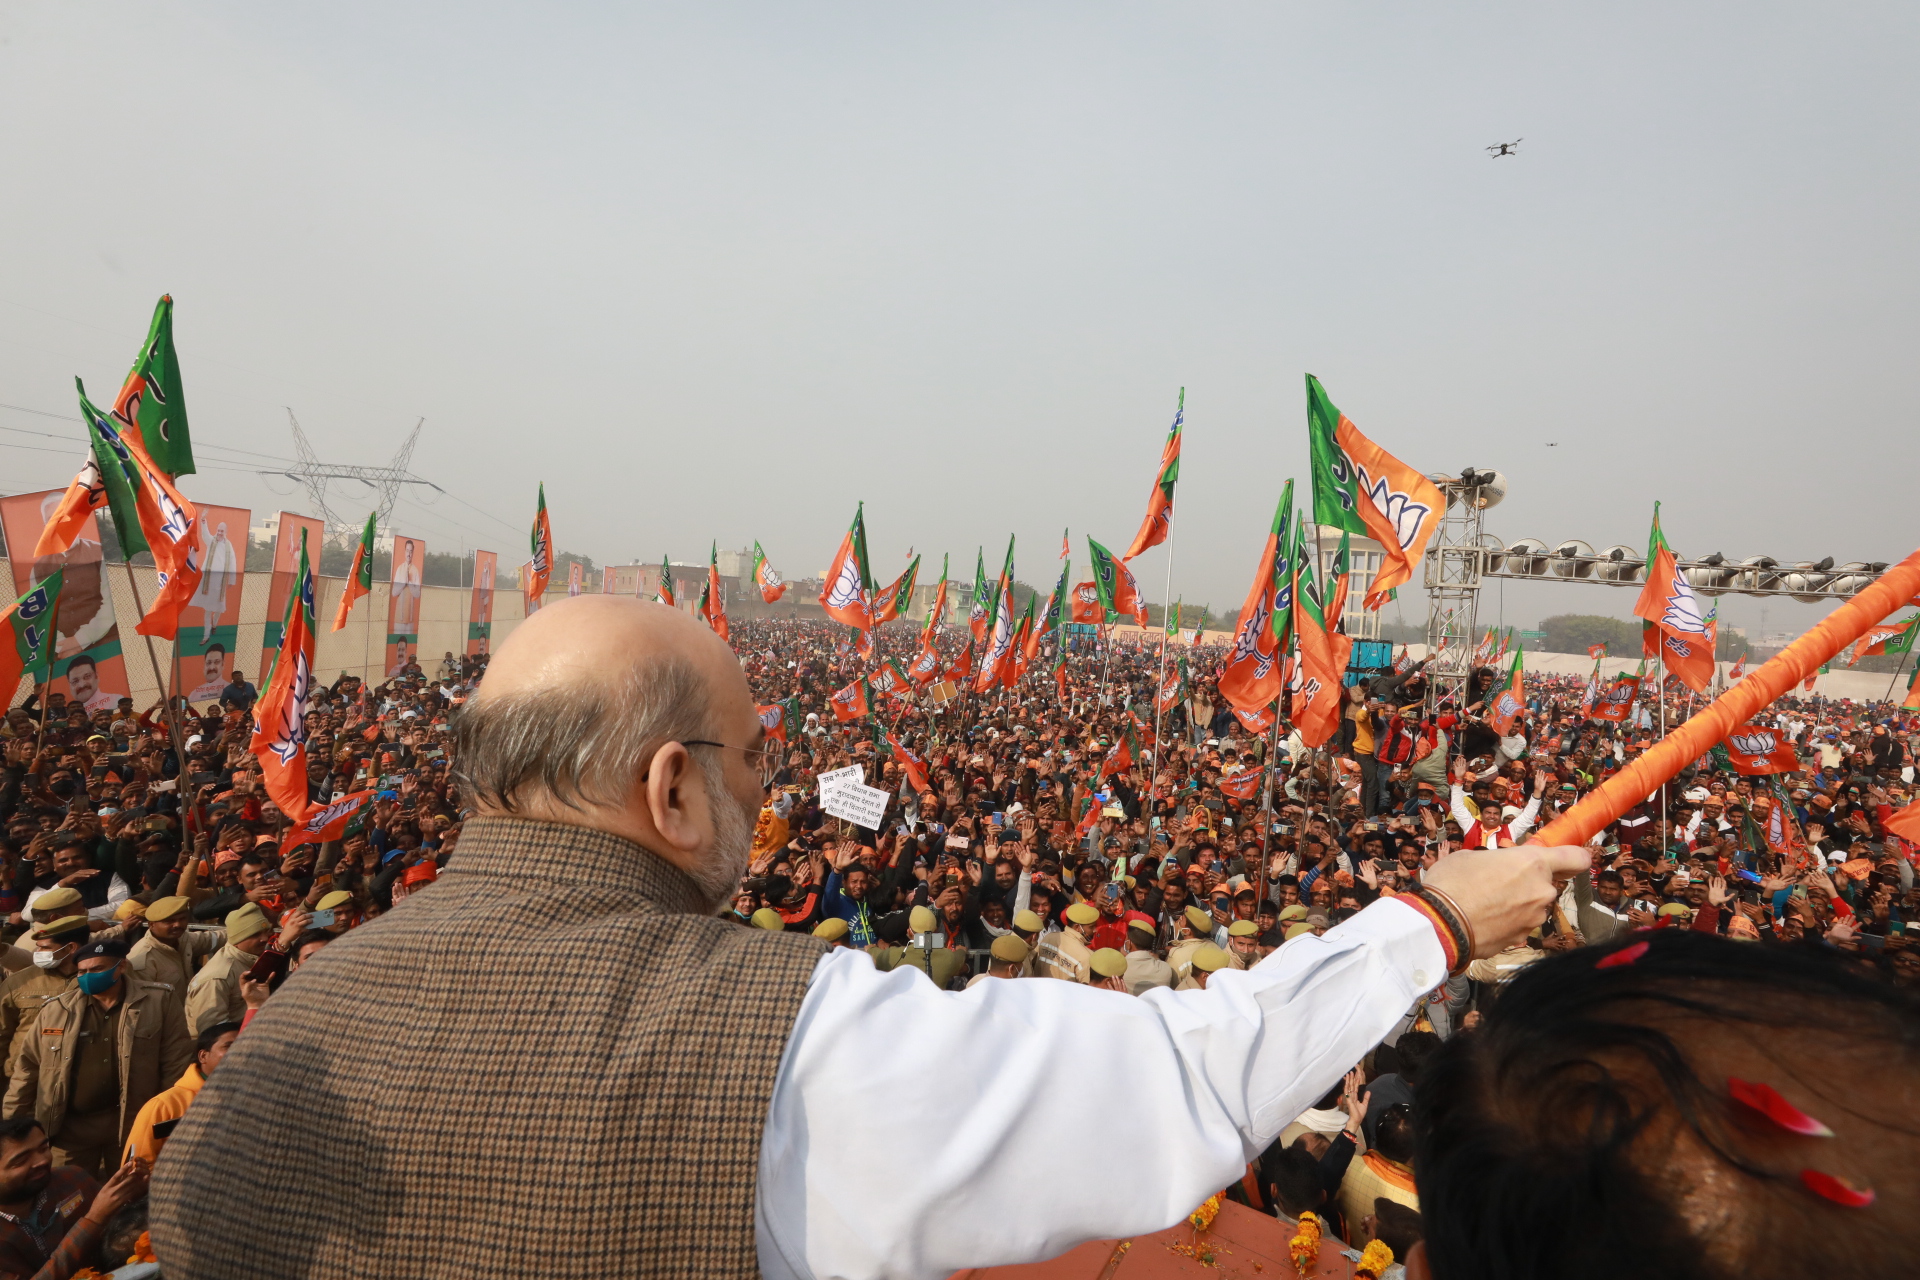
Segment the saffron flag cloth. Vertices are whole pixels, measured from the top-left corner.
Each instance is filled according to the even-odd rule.
[[[1594,719],[1614,723],[1624,723],[1629,716],[1640,687],[1641,677],[1622,675],[1609,684],[1601,693],[1591,714]]]
[[[1599,660],[1607,654],[1608,647],[1605,641],[1588,647],[1589,656]]]
[[[331,629],[336,632],[345,628],[353,603],[371,593],[373,574],[373,556],[377,517],[377,511],[369,514],[353,556],[342,595]]]
[[[140,634],[172,640],[177,636],[180,615],[200,585],[202,567],[198,560],[197,512],[135,440],[122,436],[115,422],[92,406],[79,379],[75,378],[80,407],[88,427],[93,458],[101,474],[109,510],[125,556],[147,549],[154,558],[159,591],[135,629]]]
[[[1343,530],[1334,559],[1327,568],[1326,580],[1329,584],[1331,597],[1325,612],[1325,621],[1328,631],[1339,631],[1350,586],[1351,556],[1350,534]]]
[[[1705,692],[1715,673],[1715,627],[1707,620],[1698,598],[1678,568],[1675,555],[1662,534],[1657,502],[1650,533],[1645,584],[1633,611],[1654,628],[1657,653],[1674,675],[1695,692]]]
[[[729,626],[725,607],[724,592],[717,566],[717,539],[712,545],[708,572],[699,603],[698,612],[714,632],[724,639],[729,639]]]
[[[913,683],[924,686],[932,682],[940,673],[940,660],[938,652],[930,640],[926,645],[919,650],[907,669],[907,676]]]
[[[1313,470],[1314,518],[1319,524],[1374,538],[1383,548],[1380,568],[1372,580],[1363,606],[1377,611],[1395,588],[1411,579],[1445,511],[1445,498],[1431,481],[1372,442],[1331,403],[1317,378],[1307,374],[1309,444]]]
[[[757,539],[754,544],[754,556],[752,570],[753,581],[759,587],[764,601],[770,604],[780,600],[789,586],[770,564]]]
[[[1167,712],[1187,698],[1189,690],[1189,673],[1185,656],[1181,655],[1176,658],[1174,666],[1162,679],[1156,701],[1156,711],[1162,713]]]
[[[266,790],[279,809],[293,822],[301,822],[309,815],[306,712],[314,651],[314,582],[304,530],[294,587],[288,599],[282,630],[282,642],[254,707],[250,752],[261,762]]]
[[[1263,779],[1264,770],[1260,768],[1247,768],[1220,780],[1218,786],[1222,794],[1243,803],[1250,802],[1256,798],[1260,791]]]
[[[885,740],[910,785],[921,794],[929,794],[932,790],[928,777],[925,760],[911,751],[891,732],[886,732]]]
[[[1098,585],[1091,581],[1075,584],[1072,590],[1070,621],[1082,624],[1098,624],[1106,621],[1106,612],[1102,605]]]
[[[902,575],[874,597],[871,607],[872,620],[876,626],[901,616],[906,609],[910,608],[921,558],[916,556]]]
[[[195,469],[178,360],[175,350],[172,329],[173,299],[163,294],[154,310],[147,338],[114,402],[113,414],[123,433],[135,439],[158,469],[170,477],[193,473]]]
[[[1174,492],[1179,473],[1184,411],[1184,388],[1180,388],[1176,415],[1164,446],[1161,460],[1144,518],[1134,540],[1121,558],[1130,560],[1165,541],[1170,534]]]
[[[1234,715],[1249,731],[1257,735],[1265,733],[1272,728],[1277,717],[1275,709],[1271,707],[1248,710],[1237,707],[1230,708]]]
[[[1727,680],[1729,684],[1737,681],[1745,675],[1745,663],[1747,655],[1744,651],[1735,661],[1727,676]]]
[[[89,516],[107,507],[108,501],[105,484],[99,465],[90,455],[67,488],[55,510],[43,526],[34,549],[34,559],[64,555],[82,531]]]
[[[943,675],[944,680],[958,684],[963,683],[970,678],[973,670],[973,647],[970,643],[963,646],[960,652]]]
[[[1525,698],[1523,690],[1523,655],[1515,651],[1507,681],[1494,696],[1486,717],[1488,725],[1503,737],[1510,733],[1513,725],[1525,708]]]
[[[1914,672],[1909,677],[1909,683],[1907,687],[1907,693],[1901,705],[1903,709],[1920,707],[1920,678],[1920,665],[1916,665]]]
[[[1849,666],[1854,665],[1861,657],[1911,653],[1913,649],[1916,633],[1920,633],[1920,613],[1895,623],[1876,624],[1855,644]]]
[[[1293,482],[1289,480],[1284,488],[1247,595],[1235,625],[1232,647],[1224,659],[1218,684],[1221,695],[1236,709],[1251,711],[1273,704],[1282,692],[1280,665],[1292,619],[1280,620],[1281,609],[1290,609],[1292,582],[1290,559]]]
[[[861,502],[830,568],[819,601],[829,617],[864,631],[872,626],[870,604],[875,585],[871,574],[864,523],[864,504]]]
[[[1009,545],[1002,572],[994,587],[991,600],[992,624],[975,681],[975,692],[984,692],[1007,680],[1014,650],[1014,628],[1012,591],[1013,575],[1014,539],[1010,536]]]
[[[1294,564],[1293,605],[1294,627],[1299,647],[1299,688],[1293,693],[1290,718],[1308,746],[1317,748],[1331,739],[1338,729],[1344,687],[1342,682],[1350,640],[1327,629],[1311,564],[1301,555]]]
[[[936,588],[936,595],[931,607],[921,635],[921,643],[923,648],[931,649],[936,635],[944,617],[948,594],[948,557],[943,553],[942,573]]]
[[[791,698],[782,702],[756,706],[756,713],[764,729],[767,741],[791,741],[791,736],[798,728],[799,716],[796,702]]]
[[[1920,844],[1920,803],[1911,803],[1893,812],[1885,823],[1885,829],[1911,844]]]
[[[1728,758],[1735,770],[1748,776],[1798,772],[1801,767],[1791,744],[1782,732],[1771,727],[1748,723],[1737,727],[1725,740]]]
[[[1124,772],[1131,767],[1138,753],[1138,745],[1133,731],[1129,730],[1116,741],[1103,760],[1097,780],[1102,781],[1115,774]]]
[[[1395,659],[1392,668],[1395,674],[1402,674],[1408,670],[1412,663],[1410,652],[1410,645],[1403,644],[1399,654]]]
[[[903,695],[909,688],[909,681],[892,660],[888,658],[867,679],[867,689],[869,697],[876,696],[894,697]]]
[[[1070,529],[1063,527],[1063,537],[1062,548],[1060,554],[1060,559],[1067,559],[1070,555],[1070,541],[1069,537]]]
[[[1600,695],[1600,676],[1601,660],[1596,656],[1594,669],[1584,692],[1581,705],[1581,715],[1590,715]]]
[[[1043,633],[1036,622],[1036,608],[1037,596],[1029,595],[1020,625],[1016,633],[1016,645],[1020,658],[1021,668],[1037,656]]]
[[[341,840],[357,834],[371,818],[377,790],[369,789],[348,794],[324,806],[316,806],[307,817],[290,828],[285,847],[289,849],[306,844],[323,844],[329,841]]]
[[[0,688],[10,697],[24,674],[39,685],[51,679],[51,665],[55,646],[53,633],[57,601],[63,584],[64,566],[40,581],[9,605],[0,618],[5,625],[0,631]]]
[[[863,718],[871,712],[866,679],[861,678],[830,695],[830,703],[837,720],[844,722]]]
[[[1103,607],[1108,615],[1132,615],[1143,629],[1147,623],[1146,610],[1133,575],[1124,563],[1090,536],[1088,540],[1093,578]]]
[[[663,556],[660,569],[657,596],[659,602],[669,607],[677,607],[677,602],[670,562],[667,557]]]
[[[977,642],[985,640],[992,621],[992,582],[987,578],[984,566],[983,547],[977,550],[977,566],[970,606],[969,623],[973,640]]]
[[[531,586],[525,593],[530,600],[543,600],[553,565],[553,545],[549,518],[544,496],[544,482],[539,485],[536,515],[531,530]]]

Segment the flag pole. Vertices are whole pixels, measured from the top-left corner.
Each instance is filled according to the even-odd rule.
[[[1162,640],[1158,676],[1154,691],[1155,721],[1155,738],[1153,766],[1150,777],[1148,805],[1150,811],[1156,795],[1158,769],[1164,752],[1161,703],[1166,673],[1168,631],[1166,625],[1169,619],[1167,611],[1171,608],[1171,578],[1177,529],[1173,524],[1174,500],[1170,497],[1168,507],[1168,553],[1163,594]],[[1177,628],[1181,619],[1171,618]]]
[[[168,683],[161,675],[152,636],[142,634],[157,686],[166,703],[166,719],[178,762],[178,776],[184,778],[188,773],[183,737],[178,721],[177,710],[168,694]],[[144,619],[146,611],[138,590],[137,581],[132,571],[131,557],[127,556],[122,562],[138,614]],[[190,813],[191,807],[182,796],[183,803]]]
[[[53,664],[56,659],[59,636],[57,627],[60,593],[55,593],[51,607],[45,684],[40,686],[41,715],[40,724],[35,743],[36,760],[43,747],[54,675]],[[64,577],[61,584],[64,590]]]
[[[1890,680],[1887,692],[1883,701],[1890,701],[1892,692],[1900,674],[1904,668],[1908,654],[1902,653],[1893,676]]]

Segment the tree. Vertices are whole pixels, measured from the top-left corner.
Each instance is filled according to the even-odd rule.
[[[1546,652],[1576,654],[1585,653],[1592,645],[1604,643],[1613,657],[1630,657],[1638,655],[1642,649],[1640,622],[1597,615],[1556,615],[1542,620],[1538,629],[1546,633],[1542,646]]]

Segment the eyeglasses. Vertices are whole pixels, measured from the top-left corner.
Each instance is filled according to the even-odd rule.
[[[774,778],[778,771],[778,760],[776,750],[772,748],[751,748],[742,746],[736,748],[749,758],[757,758],[756,764],[758,779],[763,788],[772,786]],[[702,740],[682,740],[682,746],[705,746],[723,749],[727,749],[731,744]]]

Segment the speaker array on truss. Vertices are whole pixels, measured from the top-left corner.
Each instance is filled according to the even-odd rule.
[[[1688,581],[1700,595],[1715,596],[1732,593],[1762,596],[1785,596],[1807,603],[1848,598],[1866,587],[1889,566],[1885,563],[1850,562],[1836,565],[1832,556],[1819,561],[1784,562],[1765,555],[1733,560],[1717,552],[1698,559],[1676,561]],[[1555,544],[1527,537],[1505,545],[1489,534],[1481,537],[1485,577],[1546,581],[1593,582],[1626,587],[1645,582],[1645,550],[1616,544],[1598,551],[1585,541],[1571,540]]]

